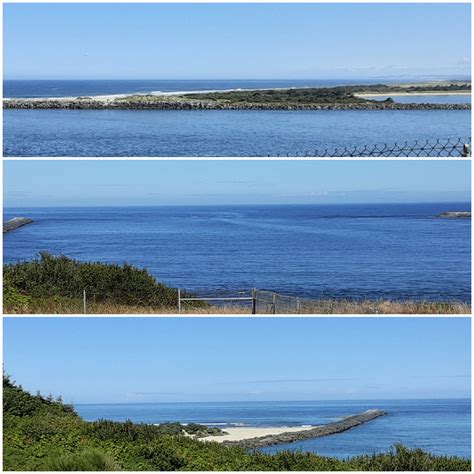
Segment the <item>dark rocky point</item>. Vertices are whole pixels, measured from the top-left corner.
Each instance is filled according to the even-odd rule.
[[[4,222],[3,229],[3,233],[6,233],[14,230],[25,225],[33,223],[33,220],[23,217],[17,217],[13,218],[8,220],[9,221]]]

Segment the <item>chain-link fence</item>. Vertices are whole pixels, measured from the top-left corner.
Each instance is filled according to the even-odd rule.
[[[330,148],[323,148],[292,153],[289,152],[284,155],[270,155],[274,156],[301,157],[467,157],[471,156],[471,138],[454,138],[449,139],[431,139],[400,142],[350,147],[350,146]]]

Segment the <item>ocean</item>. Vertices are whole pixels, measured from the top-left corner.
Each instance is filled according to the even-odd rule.
[[[38,252],[44,250],[82,260],[129,264],[148,269],[159,281],[202,295],[222,296],[256,288],[302,297],[315,298],[445,300],[471,302],[471,219],[441,219],[434,216],[447,210],[470,210],[470,203],[434,203],[430,204],[213,206],[111,207],[4,209],[4,220],[18,215],[32,218],[34,223],[4,235],[4,262],[9,263],[33,258]]]
[[[110,404],[75,405],[77,412],[85,419],[90,421],[102,418],[118,421],[129,419],[135,422],[153,423],[172,422],[178,421],[182,423],[194,422],[223,428],[234,426],[264,427],[271,426],[298,426],[330,423],[343,416],[359,413],[368,409],[381,408],[389,414],[346,432],[321,438],[265,448],[264,452],[274,452],[284,450],[310,451],[322,455],[343,458],[351,456],[387,451],[394,443],[402,443],[409,447],[418,447],[437,455],[454,455],[471,458],[471,412],[469,399],[451,399],[449,400],[394,400],[254,402],[178,403]]]
[[[4,156],[233,156],[270,156],[303,154],[338,147],[352,147],[419,140],[469,138],[470,134],[470,110],[356,111],[285,111],[209,110],[201,111],[171,110],[26,110],[6,109],[4,113]],[[349,80],[225,81],[4,81],[4,97],[52,97],[187,91],[285,87],[313,87],[344,85],[358,83],[380,83],[380,79],[364,81]],[[470,96],[419,96],[413,101],[454,103],[470,101]],[[394,97],[395,101],[405,102],[404,97]]]

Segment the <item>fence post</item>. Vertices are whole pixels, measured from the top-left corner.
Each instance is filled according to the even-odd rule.
[[[470,155],[470,148],[468,144],[464,144],[463,149],[461,155],[463,157],[469,157]]]
[[[178,291],[178,314],[181,314],[181,291],[178,287],[177,293]]]
[[[86,314],[87,314],[87,308],[86,295],[86,291],[84,288],[83,293],[83,313]]]
[[[272,311],[272,314],[276,314],[276,295],[277,294],[273,293]]]
[[[253,288],[252,291],[252,310],[251,314],[254,315],[256,314],[256,288]]]
[[[300,312],[300,301],[299,296],[296,301],[297,313],[298,315]]]

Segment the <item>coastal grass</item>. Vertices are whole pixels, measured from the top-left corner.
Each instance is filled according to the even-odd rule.
[[[385,315],[394,314],[437,314],[441,315],[470,314],[472,309],[469,304],[454,302],[422,302],[408,301],[404,302],[388,301],[375,301],[313,300],[301,305],[300,312],[285,310],[279,311],[275,314],[323,314],[327,315],[350,314],[370,315],[375,314]],[[36,298],[30,298],[20,295],[20,299],[12,302],[10,298],[4,302],[4,314],[83,314],[83,300],[56,296]],[[90,302],[87,306],[87,314],[163,314],[178,315],[177,305],[155,307],[149,306],[127,305],[112,303]],[[213,305],[191,306],[182,304],[181,314],[212,315],[239,315],[252,314],[249,305]]]
[[[471,471],[470,460],[452,456],[436,456],[418,449],[409,449],[401,445],[396,445],[387,453],[381,453],[368,456],[358,456],[342,460],[299,451],[283,451],[272,455],[236,446],[227,446],[214,442],[201,442],[195,436],[211,435],[203,425],[185,426],[175,423],[167,423],[159,425],[138,424],[128,421],[122,423],[105,420],[86,422],[77,415],[71,406],[64,404],[60,398],[46,397],[39,394],[31,395],[4,374],[3,381],[3,467],[5,471],[339,471]]]

